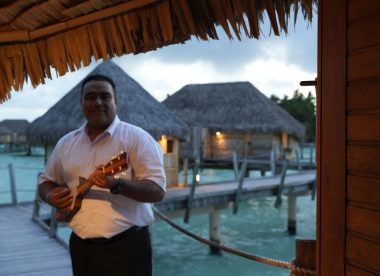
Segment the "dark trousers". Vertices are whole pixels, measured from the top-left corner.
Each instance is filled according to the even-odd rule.
[[[73,276],[152,276],[152,253],[150,237],[150,233],[148,227],[139,228],[134,227],[110,239],[99,238],[97,239],[81,239],[74,233],[71,234],[70,241],[70,253],[72,262]]]

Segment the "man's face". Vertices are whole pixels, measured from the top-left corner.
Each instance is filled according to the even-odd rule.
[[[85,84],[83,88],[83,93],[81,99],[81,104],[83,113],[87,120],[89,127],[95,128],[106,129],[115,117],[116,113],[116,105],[115,96],[112,85],[106,81],[100,80],[92,80]]]

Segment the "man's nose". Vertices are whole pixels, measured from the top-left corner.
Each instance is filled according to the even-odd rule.
[[[103,99],[102,101],[101,97],[96,97],[95,104],[95,105],[99,106],[97,105],[102,105],[103,103]]]

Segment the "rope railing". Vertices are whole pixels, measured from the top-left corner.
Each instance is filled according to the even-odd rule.
[[[170,225],[177,230],[190,237],[200,242],[205,244],[219,249],[226,252],[251,260],[265,264],[280,268],[289,269],[294,273],[298,273],[297,275],[315,275],[315,271],[303,268],[297,266],[295,260],[287,261],[278,260],[271,258],[256,255],[233,248],[225,246],[216,242],[206,239],[195,234],[185,229],[172,221],[158,210],[157,208],[153,206],[154,213],[161,219]]]

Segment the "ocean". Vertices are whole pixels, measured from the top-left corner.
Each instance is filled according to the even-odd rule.
[[[241,203],[238,213],[234,215],[231,209],[225,209],[220,212],[220,232],[222,244],[252,254],[287,261],[293,259],[295,255],[295,245],[296,239],[315,239],[316,233],[316,202],[309,196],[297,197],[297,235],[289,236],[286,231],[287,227],[287,197],[283,196],[283,205],[279,209],[274,208],[274,197],[252,199]],[[271,275],[290,275],[290,270],[274,267],[256,262],[228,253],[223,252],[221,256],[210,255],[208,246],[201,243],[179,232],[163,221],[156,221],[151,228],[152,232],[154,263],[154,276],[205,276],[258,275],[262,276]],[[8,169],[8,164],[12,164],[14,168],[18,201],[30,201],[34,199],[36,189],[38,172],[43,171],[43,150],[34,147],[32,156],[26,156],[24,152],[14,153],[0,153],[0,204],[11,202],[10,187],[10,179]],[[209,236],[208,214],[192,216],[189,223],[185,224],[182,219],[175,219],[174,222],[192,232],[205,238]],[[201,172],[201,182],[215,181],[219,179],[233,179],[233,171],[225,170],[212,170],[206,169]],[[60,228],[57,235],[67,241],[70,231],[66,228]],[[254,173],[250,177],[257,177]]]

